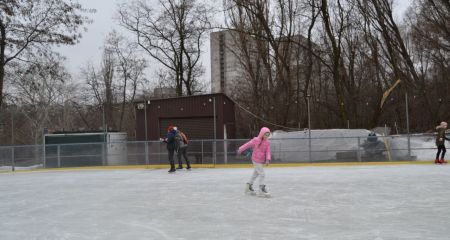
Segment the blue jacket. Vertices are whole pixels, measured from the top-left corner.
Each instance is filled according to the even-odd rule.
[[[166,136],[167,142],[167,149],[170,150],[174,150],[176,147],[175,138],[176,132],[177,134],[176,130],[171,130],[173,131],[168,132]]]

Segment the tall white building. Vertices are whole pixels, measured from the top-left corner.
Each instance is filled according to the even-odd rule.
[[[265,49],[267,55],[269,46],[267,42],[257,40],[249,35],[244,35],[232,30],[217,31],[210,34],[211,54],[211,89],[212,93],[224,93],[231,97],[244,88],[249,86],[244,83],[249,80],[248,75],[250,71],[253,78],[257,78],[262,84],[266,83],[267,77],[266,70],[262,62],[261,51]],[[278,39],[280,42],[278,51],[288,62],[291,68],[289,76],[284,76],[292,81],[292,85],[298,87],[303,84],[306,78],[305,72],[307,69],[307,39],[300,35],[290,37],[292,39]],[[317,78],[320,71],[320,63],[316,57],[313,57],[313,69],[312,77]],[[319,47],[313,43],[313,49],[318,53]]]
[[[239,53],[236,52],[240,49],[236,46],[234,38],[237,34],[231,30],[224,30],[226,31],[213,32],[210,34],[211,64],[211,89],[212,93],[224,93],[227,95],[231,96],[234,88],[237,83],[243,77],[243,67],[238,58]]]

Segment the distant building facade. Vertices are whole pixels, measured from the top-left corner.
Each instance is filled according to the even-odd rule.
[[[240,63],[235,51],[239,50],[238,49],[235,43],[233,31],[229,30],[224,31],[214,32],[210,34],[211,60],[211,93],[224,93],[228,95],[232,94],[232,87],[240,77],[242,77],[243,72],[243,68],[241,63]]]
[[[212,93],[223,93],[231,97],[234,97],[236,91],[246,79],[249,68],[256,69],[255,67],[250,67],[250,65],[255,65],[260,59],[257,49],[257,40],[249,35],[231,30],[221,31],[210,33],[211,57],[211,89]],[[242,49],[244,44],[246,53]],[[260,69],[257,71],[261,72]]]
[[[267,66],[263,66],[262,59],[269,53],[268,48],[268,42],[260,42],[251,36],[231,30],[217,31],[210,34],[211,54],[211,89],[212,93],[224,93],[233,98],[239,88],[242,87],[242,83],[251,78],[247,78],[250,71],[252,78],[258,78],[260,82],[265,83],[268,74],[265,74]],[[291,70],[288,77],[292,82],[293,86],[302,85],[306,78],[306,72],[308,68],[308,54],[307,56],[308,43],[307,38],[300,35],[295,35],[288,39],[284,37],[279,39],[280,42],[278,50],[279,54],[287,60]],[[312,60],[313,64],[310,77],[317,79],[321,67],[320,60],[317,56],[320,52],[319,46],[311,42],[314,53]],[[241,49],[245,44],[245,53]]]
[[[214,135],[218,139],[230,138],[235,138],[235,109],[234,102],[229,99],[226,95],[220,93],[216,94],[199,95],[159,99],[154,99],[146,101],[139,101],[135,102],[136,112],[136,140],[141,141],[146,140],[157,140],[162,137],[166,137],[168,125],[176,126],[188,135],[189,139],[214,139]],[[144,132],[147,128],[147,134]]]
[[[153,93],[151,98],[158,99],[166,98],[175,97],[177,96],[176,91],[176,89],[172,87],[158,87],[154,89]]]

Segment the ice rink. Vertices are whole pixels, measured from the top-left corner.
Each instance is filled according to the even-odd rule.
[[[231,169],[196,169],[169,174],[164,170],[137,169],[133,170],[93,170],[24,172],[0,174],[0,240],[46,239],[63,240],[105,239],[138,240],[190,239],[195,240],[273,239],[277,240],[298,239],[354,239],[360,240],[415,239],[419,240],[450,239],[450,166],[422,165],[388,165],[382,166],[339,166],[266,168],[266,184],[273,197],[267,199],[244,195],[244,187],[252,172],[251,168]]]

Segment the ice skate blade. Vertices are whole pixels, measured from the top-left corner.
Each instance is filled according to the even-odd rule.
[[[245,192],[245,195],[254,196],[256,196],[256,193],[254,192]]]

